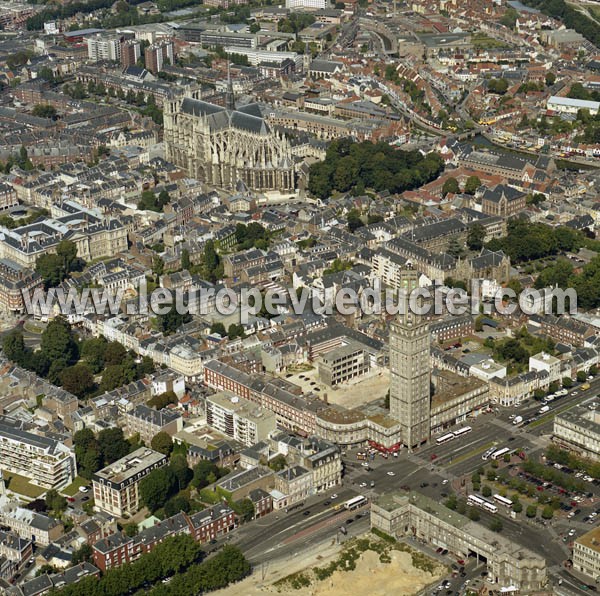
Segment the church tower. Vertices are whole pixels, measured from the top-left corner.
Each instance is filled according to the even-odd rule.
[[[227,110],[234,111],[235,109],[235,98],[233,90],[233,86],[231,78],[230,69],[230,64],[228,60],[227,65],[227,89],[225,99],[225,106]]]
[[[430,333],[427,321],[412,313],[400,314],[390,325],[389,346],[390,371],[391,375],[390,386],[390,417],[400,422],[403,443],[410,450],[429,439],[431,423],[430,372]]]

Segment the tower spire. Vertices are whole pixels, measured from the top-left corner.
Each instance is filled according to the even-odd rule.
[[[227,88],[225,100],[226,108],[229,110],[235,110],[235,100],[231,78],[230,69],[230,63],[228,58],[227,63]]]

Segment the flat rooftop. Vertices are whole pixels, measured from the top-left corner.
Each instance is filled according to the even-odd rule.
[[[108,481],[119,484],[130,478],[132,478],[149,467],[166,460],[166,456],[149,448],[141,447],[132,453],[97,472],[95,476]]]

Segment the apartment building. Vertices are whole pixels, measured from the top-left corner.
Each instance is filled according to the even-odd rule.
[[[39,274],[30,268],[26,268],[9,259],[0,259],[0,311],[5,311],[16,313],[23,313],[25,309],[24,293],[31,296],[35,290],[43,288],[43,280]]]
[[[145,65],[146,69],[154,74],[156,74],[162,70],[166,66],[172,65],[174,60],[174,45],[172,41],[164,40],[147,47],[144,52],[145,58]]]
[[[595,527],[590,531],[577,538],[574,542],[572,560],[574,570],[585,575],[596,582],[600,577],[600,527]]]
[[[105,60],[112,61],[120,61],[121,57],[121,38],[117,36],[108,36],[104,34],[97,34],[87,38],[88,56],[89,60],[96,62]]]
[[[139,488],[139,482],[153,470],[167,465],[168,461],[166,456],[151,449],[141,447],[132,453],[106,467],[93,475],[93,494],[96,507],[101,510],[119,517],[136,513],[140,507]]]
[[[102,571],[135,561],[143,554],[151,551],[166,538],[180,534],[189,534],[196,541],[202,543],[207,542],[231,531],[237,527],[237,519],[233,510],[225,504],[218,504],[212,507],[191,515],[181,512],[142,531],[134,537],[129,537],[122,533],[113,534],[98,541],[92,546],[94,563]]]
[[[550,383],[561,380],[561,361],[557,358],[545,352],[542,352],[529,358],[529,371],[544,371],[548,373],[548,382]]]
[[[121,65],[124,67],[135,66],[137,62],[141,57],[141,44],[140,40],[134,39],[124,41],[121,45]]]
[[[71,449],[59,441],[41,436],[24,430],[23,423],[14,419],[5,417],[0,419],[0,470],[17,473],[26,477],[34,484],[50,489],[60,489],[71,483],[77,474],[77,469],[75,455]]]
[[[582,405],[573,408],[556,416],[554,420],[553,435],[552,439],[558,446],[579,456],[600,462],[600,411],[592,410]]]
[[[124,423],[123,429],[125,436],[132,436],[139,433],[140,440],[149,445],[153,437],[160,432],[165,432],[171,436],[183,429],[183,419],[181,413],[177,411],[165,408],[157,410],[144,404],[139,404],[130,412],[126,412],[123,419]]]
[[[247,446],[253,445],[267,438],[270,432],[276,429],[277,423],[275,414],[245,399],[226,392],[220,392],[206,398],[206,416],[208,425]]]

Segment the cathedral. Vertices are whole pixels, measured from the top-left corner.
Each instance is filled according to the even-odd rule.
[[[295,187],[294,165],[290,143],[284,135],[271,129],[263,117],[258,104],[253,103],[236,108],[230,84],[226,96],[226,108],[192,97],[186,97],[166,102],[164,108],[164,137],[167,160],[186,170],[190,176],[214,186],[232,189],[241,181],[250,189],[257,191],[271,191],[292,192]]]

